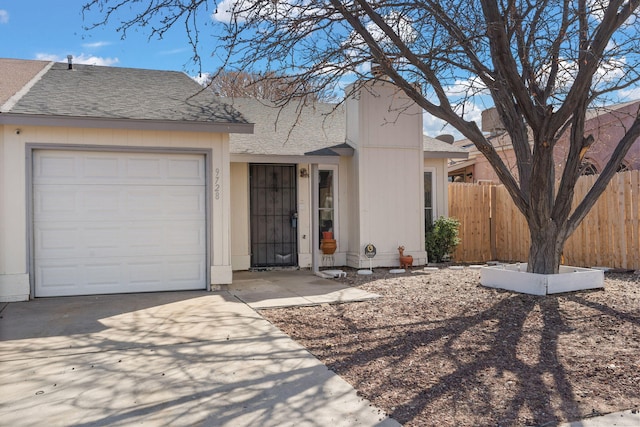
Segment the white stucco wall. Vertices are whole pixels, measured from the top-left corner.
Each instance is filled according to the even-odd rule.
[[[405,246],[405,253],[414,256],[414,265],[426,264],[426,254],[424,250],[424,205],[423,182],[424,161],[422,135],[422,110],[390,83],[378,82],[370,86],[369,90],[361,90],[357,99],[350,100],[347,104],[349,120],[356,118],[358,127],[348,126],[347,140],[355,147],[358,154],[354,158],[357,175],[357,190],[359,201],[359,213],[353,216],[358,228],[357,242],[351,243],[348,264],[355,267],[369,266],[369,262],[363,255],[364,244],[371,243],[377,247],[377,254],[373,261],[373,266],[398,266],[398,246]]]
[[[231,283],[230,224],[229,212],[230,200],[230,181],[228,135],[216,133],[129,130],[22,126],[18,135],[16,126],[5,125],[0,127],[0,220],[0,301],[26,300],[30,296],[29,274],[32,261],[28,253],[28,235],[30,227],[27,209],[28,186],[27,175],[27,144],[46,144],[49,148],[73,146],[78,149],[101,146],[126,150],[144,148],[152,151],[167,148],[184,150],[195,149],[211,151],[211,180],[210,191],[211,209],[209,221],[211,229],[210,239],[211,285]]]

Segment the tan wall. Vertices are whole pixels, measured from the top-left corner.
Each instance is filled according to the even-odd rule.
[[[312,220],[312,200],[311,177],[300,177],[298,173],[298,205],[297,209],[298,215],[298,265],[302,268],[311,268],[312,262],[311,250],[312,240],[311,228]],[[307,164],[299,164],[297,169],[304,168],[311,174],[311,165]]]
[[[398,266],[398,246],[405,245],[405,253],[413,255],[416,265],[427,263],[424,248],[424,208],[423,179],[424,163],[422,143],[422,110],[390,83],[375,83],[367,90],[362,90],[357,99],[350,100],[347,106],[349,120],[357,119],[358,127],[348,126],[347,140],[356,148],[357,154],[354,158],[357,176],[357,196],[359,200],[358,215],[352,215],[352,226],[359,226],[358,234],[350,233],[356,240],[351,242],[347,262],[349,266],[360,267],[368,266],[370,261],[363,256],[363,246],[369,242],[376,246],[377,254],[373,261],[373,266]]]
[[[158,148],[198,149],[211,150],[211,174],[218,177],[219,192],[215,192],[212,185],[210,194],[211,206],[211,284],[231,283],[231,262],[229,246],[229,202],[230,198],[228,136],[224,134],[217,134],[194,132],[147,131],[131,130],[20,126],[20,134],[16,133],[16,126],[4,125],[0,130],[3,136],[0,142],[0,300],[22,300],[29,296],[29,263],[26,238],[29,227],[27,220],[26,185],[27,166],[25,160],[26,144],[54,144],[67,146],[72,145],[79,149],[95,146],[134,148],[145,147],[151,150]]]
[[[230,200],[231,206],[230,230],[231,238],[231,262],[233,270],[248,270],[250,266],[250,231],[249,208],[249,169],[247,163],[230,163],[230,170],[231,192]]]

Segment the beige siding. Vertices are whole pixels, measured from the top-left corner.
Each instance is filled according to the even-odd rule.
[[[407,254],[414,256],[414,264],[418,265],[426,263],[424,245],[424,213],[423,176],[424,165],[421,109],[389,83],[371,84],[371,90],[362,90],[359,95],[357,106],[348,117],[357,121],[357,128],[349,124],[347,139],[356,149],[358,154],[354,157],[356,183],[351,187],[357,189],[356,204],[358,212],[350,217],[352,227],[358,227],[358,233],[352,232],[348,260],[350,266],[359,267],[368,266],[369,262],[363,255],[364,244],[372,243],[377,247],[377,254],[373,262],[374,266],[398,266],[398,246],[403,245]]]
[[[71,145],[81,148],[96,146],[115,147],[146,147],[151,150],[160,148],[199,149],[211,151],[211,174],[217,176],[219,185],[217,193],[212,184],[210,189],[211,211],[209,220],[211,229],[211,284],[229,283],[231,279],[231,263],[229,245],[229,202],[230,196],[228,138],[227,134],[219,134],[192,132],[150,131],[129,130],[20,126],[20,133],[16,134],[16,126],[5,125],[2,130],[0,143],[0,244],[0,300],[18,300],[27,298],[30,292],[28,284],[29,262],[26,237],[29,227],[26,201],[28,168],[25,160],[26,144]]]
[[[231,246],[232,270],[246,270],[250,268],[250,249],[249,206],[249,184],[248,180],[249,174],[247,163],[231,163],[230,168],[231,192]]]

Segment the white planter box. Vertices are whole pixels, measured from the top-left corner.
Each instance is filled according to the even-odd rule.
[[[526,262],[517,264],[490,266],[481,268],[481,284],[484,286],[536,295],[543,295],[582,290],[604,288],[604,272],[600,270],[579,267],[561,266],[559,274],[539,274],[526,272],[527,266]]]

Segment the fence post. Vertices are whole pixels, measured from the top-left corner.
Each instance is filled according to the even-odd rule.
[[[491,260],[497,260],[497,242],[496,223],[495,225],[496,217],[496,185],[491,185],[490,188],[489,200],[490,202],[490,216],[489,220],[490,246]]]

